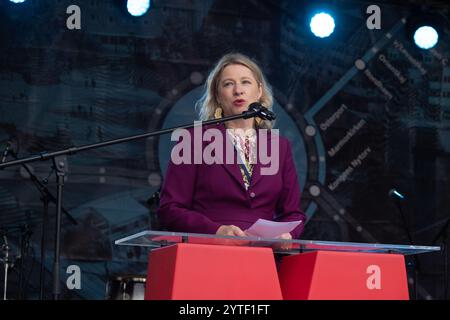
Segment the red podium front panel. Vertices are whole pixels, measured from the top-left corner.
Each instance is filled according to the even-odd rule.
[[[182,243],[152,250],[149,255],[148,269],[145,296],[146,300],[176,299],[181,300],[259,300],[281,300],[282,296],[272,249],[268,248],[262,248],[220,245],[210,245]]]
[[[279,272],[280,283],[284,299],[291,300],[304,299],[325,300],[370,300],[374,299],[389,300],[408,300],[409,298],[404,256],[396,254],[380,254],[349,252],[317,251],[283,257]]]

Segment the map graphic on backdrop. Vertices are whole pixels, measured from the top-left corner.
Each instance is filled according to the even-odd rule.
[[[195,102],[200,96],[206,76],[217,58],[227,52],[240,51],[260,62],[274,90],[277,129],[291,141],[302,192],[302,208],[309,217],[303,238],[308,239],[406,244],[408,240],[398,212],[387,192],[393,187],[402,190],[409,199],[404,205],[417,244],[429,244],[448,217],[449,137],[450,112],[448,8],[430,7],[429,14],[435,15],[444,26],[438,46],[428,52],[418,49],[408,37],[409,23],[416,18],[413,6],[380,4],[383,14],[382,29],[367,30],[365,10],[369,4],[362,1],[336,1],[335,12],[343,23],[337,26],[333,39],[318,41],[300,21],[306,21],[310,8],[305,1],[191,1],[187,4],[181,1],[156,2],[148,14],[138,19],[131,17],[116,2],[80,1],[83,29],[76,31],[65,29],[65,10],[70,1],[45,1],[27,3],[21,9],[5,3],[0,4],[0,144],[5,145],[9,139],[19,157],[133,135],[192,122],[196,117]],[[157,226],[152,205],[148,201],[162,183],[172,142],[167,135],[89,151],[67,157],[68,162],[64,206],[78,222],[77,227],[63,219],[63,269],[72,264],[80,265],[84,276],[81,290],[65,290],[64,296],[76,299],[103,299],[107,280],[117,274],[146,274],[147,253],[140,249],[115,247],[113,243],[118,238]],[[24,167],[10,167],[0,172],[0,225],[6,228],[17,252],[21,235],[13,227],[27,225],[32,229],[27,267],[29,274],[26,283],[32,299],[36,297],[39,283],[40,241],[42,226],[42,202]],[[426,299],[440,297],[442,289],[433,284],[441,262],[438,256],[422,261],[419,294]],[[51,279],[54,209],[51,205],[46,246],[47,293],[51,294]],[[39,179],[48,179],[51,191],[55,190],[55,177],[49,162],[34,162],[29,167]],[[17,283],[11,283],[11,291],[17,290]]]

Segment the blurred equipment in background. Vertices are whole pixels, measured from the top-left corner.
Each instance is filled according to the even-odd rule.
[[[116,276],[109,279],[106,288],[106,300],[144,300],[145,289],[146,281],[146,275],[122,275],[120,276]]]
[[[160,201],[160,191],[157,191],[153,193],[153,195],[147,200],[147,204],[149,208],[150,220],[150,229],[153,230],[161,230],[161,228],[156,212],[157,208],[158,209]]]

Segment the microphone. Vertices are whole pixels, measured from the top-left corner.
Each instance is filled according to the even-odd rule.
[[[391,189],[390,191],[389,189],[388,195],[392,198],[401,200],[405,200],[406,199],[404,195],[399,192],[395,189]]]
[[[254,102],[249,105],[248,111],[255,111],[257,112],[257,116],[265,120],[267,120],[271,121],[276,119],[276,117],[275,113],[271,111],[258,102]]]
[[[2,158],[0,162],[0,163],[4,163],[5,162],[9,152],[11,145],[12,144],[10,140],[7,143],[3,153]]]

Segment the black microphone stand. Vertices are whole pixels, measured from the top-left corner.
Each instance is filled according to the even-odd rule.
[[[244,111],[242,114],[205,121],[192,124],[169,128],[153,132],[130,136],[102,142],[80,146],[78,147],[74,146],[69,148],[53,152],[44,152],[27,158],[19,159],[3,163],[0,163],[0,169],[7,167],[39,161],[52,160],[56,174],[57,180],[56,216],[55,241],[53,271],[53,299],[59,300],[60,290],[59,272],[60,262],[60,240],[61,222],[62,202],[65,171],[64,169],[65,165],[63,161],[57,160],[58,157],[65,155],[72,155],[78,152],[127,142],[169,133],[178,129],[188,129],[197,126],[222,123],[227,121],[239,119],[248,119],[254,117],[259,117],[265,120],[274,120],[275,116],[272,112],[268,113],[268,110],[257,105],[251,104],[248,111]]]
[[[0,259],[3,263],[4,267],[4,277],[3,296],[3,300],[7,300],[7,293],[8,277],[9,273],[17,263],[20,258],[19,282],[18,289],[19,294],[18,296],[20,299],[22,287],[21,285],[22,281],[23,268],[22,268],[24,256],[24,250],[23,245],[25,240],[24,239],[29,233],[28,228],[28,224],[24,226],[10,226],[6,227],[0,226],[0,239],[2,239],[4,244],[0,246],[1,250],[4,254],[4,259]],[[8,239],[9,234],[17,231],[12,230],[20,230],[20,254],[14,257],[10,252],[12,251]]]
[[[4,243],[2,250],[5,254],[5,259],[3,259],[4,269],[5,267],[4,287],[3,300],[6,300],[7,285],[8,279],[8,273],[18,262],[20,260],[18,273],[19,277],[18,282],[18,290],[17,299],[21,300],[23,296],[23,274],[24,270],[23,265],[27,257],[26,251],[28,247],[29,240],[32,233],[30,228],[28,224],[17,226],[0,227],[0,233]],[[12,256],[9,252],[11,251],[8,241],[8,235],[14,232],[20,232],[20,254],[15,256],[15,260],[13,260]],[[20,230],[18,231],[12,231],[14,230]]]
[[[45,178],[42,183],[31,170],[27,164],[23,163],[20,165],[26,170],[29,175],[31,180],[41,195],[41,201],[43,202],[42,223],[41,241],[40,256],[41,261],[40,266],[40,277],[39,294],[40,300],[44,300],[45,280],[45,262],[46,240],[48,221],[48,214],[49,202],[57,204],[57,199],[53,195],[48,189],[46,185],[49,182]],[[78,225],[77,221],[73,217],[64,207],[62,210],[73,225]],[[10,152],[12,156],[16,159],[18,159],[17,155],[15,151],[11,150]]]
[[[4,267],[4,279],[3,296],[3,300],[7,300],[7,293],[8,275],[9,269],[11,265],[10,254],[9,255],[10,249],[6,232],[4,232],[1,236],[4,243],[0,248],[4,253],[4,257],[3,261]]]
[[[447,245],[448,237],[448,230],[450,223],[450,218],[448,218],[445,224],[438,233],[432,242],[434,246],[441,237],[442,237],[442,244],[443,252],[442,252],[444,259],[444,299],[448,299],[448,249]]]
[[[24,224],[26,225],[20,227],[20,264],[19,275],[18,288],[19,286],[17,298],[18,300],[22,300],[23,298],[23,281],[24,275],[23,277],[24,269],[24,263],[28,257],[28,255],[29,241],[32,234],[32,232],[28,224]]]
[[[409,229],[407,220],[403,211],[402,208],[400,201],[402,201],[398,198],[396,198],[395,201],[397,207],[400,213],[405,231],[410,245],[414,245],[413,242],[411,234]],[[411,264],[413,268],[414,280],[414,294],[415,300],[418,300],[417,281],[420,268],[419,262],[416,255],[413,255],[413,260]]]

